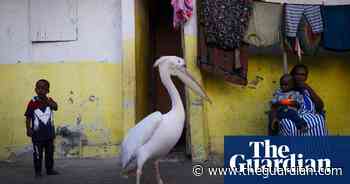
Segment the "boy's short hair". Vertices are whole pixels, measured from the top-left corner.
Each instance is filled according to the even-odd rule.
[[[292,75],[290,74],[286,74],[282,75],[280,79],[280,84],[281,82],[284,78],[288,78],[287,77],[291,79],[293,83],[293,87],[295,85],[295,81]]]
[[[50,88],[50,84],[48,80],[44,79],[41,79],[36,82],[36,87],[38,83],[42,82],[46,84],[48,88],[49,86]]]
[[[280,80],[284,80],[283,79],[288,77],[293,79],[293,76],[290,74],[283,74],[280,78]]]

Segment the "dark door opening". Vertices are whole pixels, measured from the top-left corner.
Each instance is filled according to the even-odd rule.
[[[161,1],[149,0],[150,23],[151,55],[152,61],[154,61],[161,56],[172,55],[183,57],[182,44],[181,29],[175,30],[172,23],[173,17],[173,9],[170,3],[172,1]],[[158,70],[152,68],[153,62],[152,64],[149,70],[151,82],[151,86],[152,106],[151,108],[153,111],[158,110],[163,113],[168,112],[171,108],[171,102],[170,97],[165,88],[162,84],[159,75]],[[187,152],[188,154],[188,150],[186,151],[186,134],[187,130],[185,121],[185,126],[181,137],[179,141],[173,150],[173,152]],[[174,76],[172,79],[181,96],[184,105],[186,110],[185,88],[183,83]]]

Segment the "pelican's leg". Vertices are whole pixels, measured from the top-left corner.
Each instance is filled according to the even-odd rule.
[[[154,163],[154,164],[156,171],[156,176],[158,184],[163,184],[163,182],[160,175],[159,164],[159,160],[156,160]]]
[[[137,154],[137,163],[136,178],[136,184],[140,184],[141,177],[142,173],[142,171],[144,164],[147,160],[148,156],[147,157],[147,152],[145,152],[139,151]]]
[[[142,169],[137,169],[136,174],[136,184],[140,184],[141,174],[142,176]]]

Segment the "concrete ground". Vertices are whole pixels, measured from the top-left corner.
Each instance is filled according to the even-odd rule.
[[[34,178],[31,158],[28,154],[25,158],[18,159],[14,162],[0,162],[0,184],[132,184],[136,183],[136,177],[130,177],[126,179],[120,176],[120,169],[117,158],[99,159],[95,158],[83,159],[55,159],[55,169],[60,172],[60,175],[54,176],[48,176],[44,174],[42,178],[38,179]],[[188,159],[183,158],[181,159],[169,159],[162,160],[160,164],[161,173],[164,183],[165,184],[185,184],[189,183],[212,184],[224,184],[223,177],[213,176],[209,176],[206,174],[203,176],[197,177],[192,174],[192,162]],[[156,184],[155,176],[155,172],[152,165],[148,164],[144,169],[144,174],[141,180],[141,184]]]

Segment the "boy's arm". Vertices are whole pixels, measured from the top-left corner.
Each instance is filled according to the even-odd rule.
[[[32,129],[31,128],[31,119],[32,118],[26,117],[26,133],[28,137],[32,137],[33,133]]]
[[[271,114],[272,122],[276,121],[277,119],[277,109],[280,105],[278,99],[279,101],[278,96],[278,90],[273,94],[273,98],[271,100]]]
[[[33,114],[33,111],[34,105],[32,100],[28,103],[27,108],[24,114],[24,115],[26,119],[26,133],[28,137],[32,137],[33,133],[32,127],[31,126]]]
[[[279,91],[277,90],[273,95],[272,99],[271,100],[272,109],[274,106],[278,106],[279,104]]]
[[[51,98],[49,96],[48,101],[49,106],[53,109],[52,110],[58,111],[56,110],[58,110],[58,106],[56,102]]]

